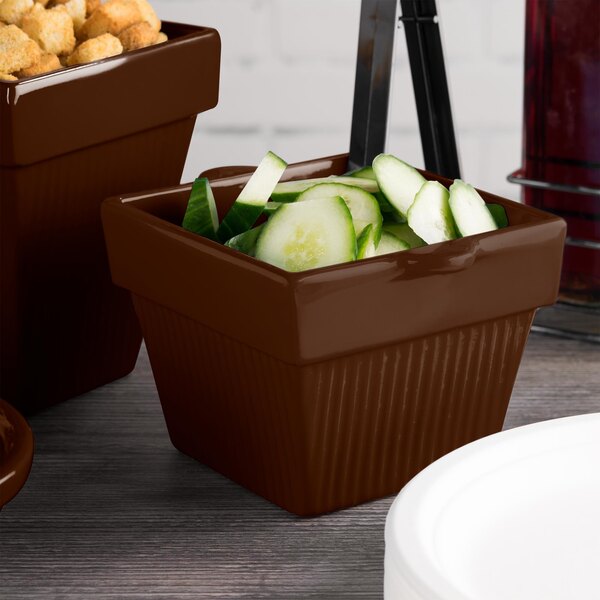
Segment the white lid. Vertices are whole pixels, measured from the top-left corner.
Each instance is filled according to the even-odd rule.
[[[496,434],[463,447],[437,461],[414,478],[402,491],[392,505],[386,522],[386,552],[385,595],[386,600],[560,600],[598,600],[600,596],[600,413],[544,422]]]

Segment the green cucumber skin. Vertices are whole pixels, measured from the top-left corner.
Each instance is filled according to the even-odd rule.
[[[414,167],[390,154],[379,154],[373,161],[373,167],[377,180],[378,185],[385,196],[388,202],[398,213],[405,221],[408,215],[408,211],[420,188],[427,181]],[[390,170],[395,171],[390,177]]]
[[[204,178],[198,178],[194,182],[182,224],[183,228],[189,231],[215,241],[217,240],[216,230],[218,225],[218,219],[216,211],[216,207],[208,179]]]
[[[277,185],[287,166],[286,162],[272,152],[268,152],[266,156],[262,159],[256,170],[248,180],[234,203],[226,215],[217,231],[217,237],[219,241],[223,242],[250,229],[263,212],[264,207],[273,191]]]
[[[359,168],[349,172],[344,176],[352,177],[356,178],[369,179],[376,181],[377,180],[372,166],[364,166],[366,167]]]
[[[236,236],[249,230],[254,225],[256,221],[262,214],[265,206],[261,204],[251,204],[236,201],[235,206],[236,210],[230,210],[221,223],[217,232],[218,240],[223,243]]]
[[[487,207],[493,218],[498,228],[506,228],[509,224],[508,219],[505,208],[499,204],[487,204]]]
[[[264,225],[262,224],[257,227],[251,229],[228,240],[225,244],[226,246],[249,256],[255,257],[256,243]]]
[[[369,223],[363,230],[357,239],[357,258],[358,260],[374,256],[376,244],[375,243],[375,237],[373,225]]]
[[[400,239],[393,234],[387,231],[384,231],[380,242],[375,251],[375,256],[381,256],[410,249],[410,245],[405,241]]]
[[[374,180],[345,176],[332,176],[301,180],[296,180],[280,183],[276,186],[271,195],[271,200],[275,202],[286,203],[295,202],[299,195],[316,185],[327,183],[336,183],[344,185],[348,185],[361,188],[369,193],[373,194],[379,191],[378,183]]]
[[[272,214],[278,210],[282,205],[282,203],[276,202],[271,202],[271,201],[266,203],[263,210],[266,215],[268,215]]]
[[[383,230],[394,235],[401,240],[407,243],[412,248],[418,248],[426,245],[426,242],[419,237],[407,224],[403,224],[392,222],[384,222],[383,226]]]
[[[295,202],[297,198],[302,192],[287,192],[279,193],[275,191],[271,195],[271,199],[270,201],[275,203],[282,204],[286,204]]]
[[[382,225],[383,219],[376,199],[373,195],[361,188],[343,183],[339,183],[332,181],[318,184],[307,189],[297,198],[296,202],[306,201],[308,199],[331,197],[340,197],[346,202],[355,222],[356,231],[357,237],[367,225],[369,221],[372,224],[375,241],[375,245],[377,245],[381,236]],[[366,207],[371,213],[365,225],[361,227],[356,223],[359,221],[366,221],[359,216],[353,214],[353,205],[355,213],[359,207],[357,203],[359,201],[362,208]]]

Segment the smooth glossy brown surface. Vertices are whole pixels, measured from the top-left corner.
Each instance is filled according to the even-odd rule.
[[[32,465],[34,448],[34,441],[32,431],[25,420],[14,407],[0,399],[0,508],[6,504],[16,495],[26,482]]]
[[[180,229],[190,187],[182,187],[110,200],[103,205],[103,217],[114,282],[132,291],[172,441],[176,447],[294,513],[308,515],[338,509],[398,491],[416,472],[443,454],[467,442],[500,430],[535,307],[554,303],[557,295],[565,222],[545,213],[484,193],[485,200],[505,205],[511,226],[507,229],[362,261],[299,273],[288,273]],[[285,176],[297,178],[336,174],[346,171],[346,155],[290,166]],[[247,179],[247,174],[211,182],[221,217]],[[425,173],[447,185],[450,181]]]
[[[142,336],[128,294],[111,284],[100,220],[100,203],[106,196],[179,183],[197,114],[215,106],[218,99],[220,48],[219,34],[213,29],[166,23],[163,28],[171,38],[169,42],[94,63],[16,82],[0,82],[0,296],[1,300],[0,385],[2,396],[27,413],[79,394],[127,374],[134,367]]]

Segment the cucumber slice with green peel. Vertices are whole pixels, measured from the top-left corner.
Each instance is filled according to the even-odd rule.
[[[325,198],[283,205],[273,214],[265,225],[258,239],[255,256],[259,259],[288,271],[297,272],[356,260],[357,244],[351,214],[343,198]]]
[[[283,204],[284,203],[268,201],[265,205],[263,211],[265,214],[269,215],[277,211]]]
[[[376,181],[376,177],[372,166],[366,166],[347,173],[346,176],[357,178],[368,179]],[[392,205],[388,201],[384,194],[380,191],[373,193],[379,204],[381,213],[393,214],[396,212]]]
[[[487,207],[493,218],[498,228],[503,228],[508,226],[508,219],[505,208],[499,204],[487,204]]]
[[[393,222],[384,222],[383,226],[383,230],[394,235],[408,244],[411,248],[415,248],[424,246],[427,244],[406,224],[401,224]]]
[[[369,179],[341,176],[334,176],[330,177],[317,178],[293,181],[279,183],[275,188],[271,196],[272,201],[286,203],[293,202],[297,199],[298,195],[315,185],[323,183],[338,183],[358,187],[370,193],[375,193],[379,191],[379,187],[376,181]]]
[[[410,245],[406,242],[398,238],[395,235],[383,230],[380,242],[375,251],[374,256],[380,256],[410,249]]]
[[[454,239],[458,236],[449,203],[449,192],[444,186],[435,181],[427,181],[418,192],[413,203],[408,212],[408,225],[416,234],[428,244],[433,244]]]
[[[372,224],[368,224],[363,230],[357,240],[357,259],[369,258],[375,255],[376,248],[374,230]]]
[[[380,154],[373,161],[373,168],[380,188],[388,201],[399,214],[406,218],[410,207],[414,200],[416,195],[422,186],[426,181],[424,177],[413,167],[393,156],[388,154]]]
[[[346,174],[346,176],[357,178],[368,179],[376,181],[376,176],[372,166],[366,166],[361,168],[356,169]]]
[[[255,256],[256,243],[264,225],[262,224],[230,239],[225,244],[226,246],[250,256]]]
[[[217,230],[219,226],[218,217],[214,196],[207,178],[198,178],[194,182],[182,224],[182,228],[212,240],[217,240]]]
[[[288,164],[272,152],[268,152],[248,181],[233,205],[223,220],[217,232],[218,239],[223,242],[250,229],[262,213],[264,207],[284,172]]]
[[[298,196],[296,202],[301,202],[309,200],[336,197],[341,197],[346,203],[351,213],[355,229],[356,236],[358,237],[367,225],[372,224],[375,243],[376,245],[381,237],[382,217],[376,198],[371,194],[360,188],[340,183],[320,183],[309,188]]]
[[[459,179],[456,179],[450,188],[449,205],[458,230],[463,237],[491,231],[498,229],[495,221],[487,206],[475,188]]]

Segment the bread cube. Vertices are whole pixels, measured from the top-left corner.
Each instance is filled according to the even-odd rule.
[[[14,81],[18,80],[18,78],[12,75],[0,72],[0,81]]]
[[[142,15],[142,19],[146,22],[158,33],[161,28],[161,22],[153,8],[150,3],[146,0],[135,0]]]
[[[154,45],[156,45],[167,42],[169,38],[168,37],[165,33],[161,32],[160,32],[157,37],[154,43]]]
[[[89,17],[101,4],[101,0],[86,0],[86,17]]]
[[[19,24],[24,15],[32,9],[34,5],[34,0],[0,0],[0,20],[8,24]]]
[[[84,40],[93,38],[107,33],[117,36],[125,29],[134,24],[143,20],[142,13],[135,0],[108,0],[105,4],[101,4],[91,15],[80,29],[78,33],[79,38]]]
[[[11,73],[29,67],[40,59],[41,53],[39,46],[20,29],[14,25],[10,25],[0,28],[0,72],[5,73]]]
[[[44,53],[37,62],[29,67],[20,70],[17,74],[19,78],[35,76],[62,68],[62,66],[57,55],[49,53]]]
[[[81,43],[72,54],[68,57],[67,62],[68,66],[83,64],[117,55],[122,53],[123,49],[122,45],[118,38],[110,34],[104,34],[97,37],[93,38]]]
[[[45,52],[58,55],[66,55],[72,53],[76,44],[73,21],[66,9],[62,6],[57,6],[49,10],[44,10],[40,5],[36,5],[40,10],[34,9],[24,16],[21,23],[22,30],[40,45]]]
[[[73,21],[75,32],[82,26],[86,19],[86,0],[57,0],[56,4],[62,4],[71,17]]]
[[[118,37],[122,44],[124,51],[130,51],[146,47],[153,44],[156,40],[158,35],[152,26],[147,21],[143,21],[129,27],[120,33]]]

